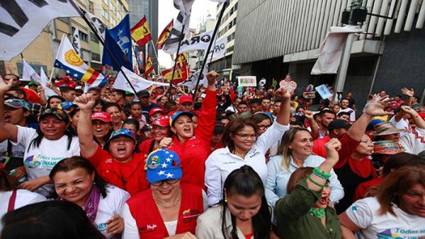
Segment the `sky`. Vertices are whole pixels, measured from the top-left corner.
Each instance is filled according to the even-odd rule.
[[[216,7],[217,3],[212,1],[206,0],[195,0],[192,8],[192,12],[190,22],[190,28],[197,28],[201,22],[205,19],[208,14],[211,14],[212,16],[216,16]],[[178,15],[178,10],[174,8],[173,0],[158,0],[159,2],[158,30],[158,34],[161,34],[162,31],[169,22]],[[159,50],[158,55],[160,65],[168,68],[172,67],[174,61],[169,54],[165,53],[161,50]]]

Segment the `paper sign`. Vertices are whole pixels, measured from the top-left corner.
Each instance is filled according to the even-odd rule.
[[[330,99],[328,98],[332,97],[332,93],[329,90],[326,84],[321,84],[323,85],[320,85],[314,88],[316,89],[316,90],[322,98],[323,99]]]
[[[256,87],[257,85],[256,76],[239,76],[237,77],[238,81],[238,86],[247,87]]]

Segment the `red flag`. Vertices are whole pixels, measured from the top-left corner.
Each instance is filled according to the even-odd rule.
[[[162,49],[163,46],[168,38],[169,38],[171,30],[172,30],[173,26],[173,20],[171,20],[171,21],[164,29],[160,35],[158,39],[156,44],[158,49]]]
[[[144,16],[131,30],[131,37],[132,37],[134,41],[136,41],[139,46],[142,46],[152,39],[151,34],[148,23],[146,19],[146,16]]]

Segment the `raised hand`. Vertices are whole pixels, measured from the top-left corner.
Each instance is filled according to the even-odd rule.
[[[384,110],[387,104],[390,100],[387,96],[383,97],[379,95],[376,94],[372,96],[372,98],[367,103],[363,111],[363,113],[365,113],[371,116],[380,116],[385,115],[392,114],[392,112],[388,112]]]
[[[334,165],[338,162],[339,158],[338,152],[341,148],[341,142],[337,139],[335,138],[333,138],[325,145],[327,153],[327,161],[332,163]]]
[[[278,96],[280,96],[285,100],[290,99],[291,97],[291,92],[290,92],[287,90],[283,88],[279,88],[276,92]]]
[[[418,114],[414,109],[409,106],[405,105],[402,105],[401,108],[403,111],[411,115],[412,116],[416,116]]]
[[[211,85],[215,85],[216,81],[216,80],[219,75],[218,73],[214,71],[210,71],[210,73],[209,71],[206,77],[208,82],[209,87]]]
[[[410,96],[408,97],[413,97],[414,95],[414,91],[411,87],[411,89],[409,89],[405,87],[401,89],[401,92],[405,95]]]
[[[89,110],[91,111],[95,104],[95,100],[93,98],[90,94],[83,94],[75,99],[74,102],[81,110]]]

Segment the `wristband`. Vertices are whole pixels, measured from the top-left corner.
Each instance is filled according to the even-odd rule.
[[[324,187],[324,185],[322,185],[319,183],[315,181],[311,178],[311,176],[310,174],[307,178],[308,180],[317,186],[321,188],[319,189],[323,189]]]
[[[331,176],[331,174],[323,171],[321,170],[317,167],[313,169],[313,174],[325,180],[329,180],[329,179]]]

